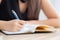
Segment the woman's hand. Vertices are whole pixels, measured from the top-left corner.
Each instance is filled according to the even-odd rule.
[[[1,27],[2,29],[3,30],[12,32],[19,31],[20,31],[25,23],[24,21],[20,20],[13,20],[9,21],[5,21],[2,25]]]

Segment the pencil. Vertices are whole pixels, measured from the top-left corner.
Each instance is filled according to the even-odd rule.
[[[17,14],[13,9],[12,12],[16,19],[20,19],[19,18]]]

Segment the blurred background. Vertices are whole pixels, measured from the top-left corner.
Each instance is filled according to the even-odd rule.
[[[60,0],[50,0],[51,2],[58,12],[58,16],[60,17]],[[40,20],[46,20],[48,18],[44,15],[44,11],[43,13],[42,9],[39,17]]]

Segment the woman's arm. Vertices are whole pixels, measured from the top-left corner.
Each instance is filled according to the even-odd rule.
[[[35,20],[27,21],[27,23],[38,24],[43,24],[51,26],[54,26],[56,28],[60,28],[60,19],[47,19],[49,20],[45,20],[39,21],[41,20]]]
[[[42,9],[47,17],[50,19],[51,18],[58,18],[57,12],[58,13],[56,9],[54,7],[50,1],[51,0],[42,0]]]
[[[33,21],[35,20],[31,21],[27,21],[28,23],[39,24],[45,24],[56,27],[60,27],[60,19],[58,17],[57,13],[58,13],[50,2],[49,0],[42,0],[42,9],[48,18],[48,20],[41,20],[43,21],[39,20],[37,20]]]
[[[5,21],[1,21],[0,19],[0,30],[11,31],[15,32],[16,31],[20,31],[22,28],[24,23],[25,22],[21,20],[17,20]]]
[[[0,5],[2,1],[3,0],[0,0]]]

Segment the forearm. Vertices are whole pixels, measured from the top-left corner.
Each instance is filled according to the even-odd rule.
[[[30,21],[30,23],[37,24],[44,24],[56,27],[60,27],[60,19],[47,19],[49,20],[45,20],[39,21],[41,20],[37,21],[39,20],[34,20]]]
[[[6,21],[1,21],[0,19],[0,29],[1,31],[3,27],[2,27],[5,22]]]

